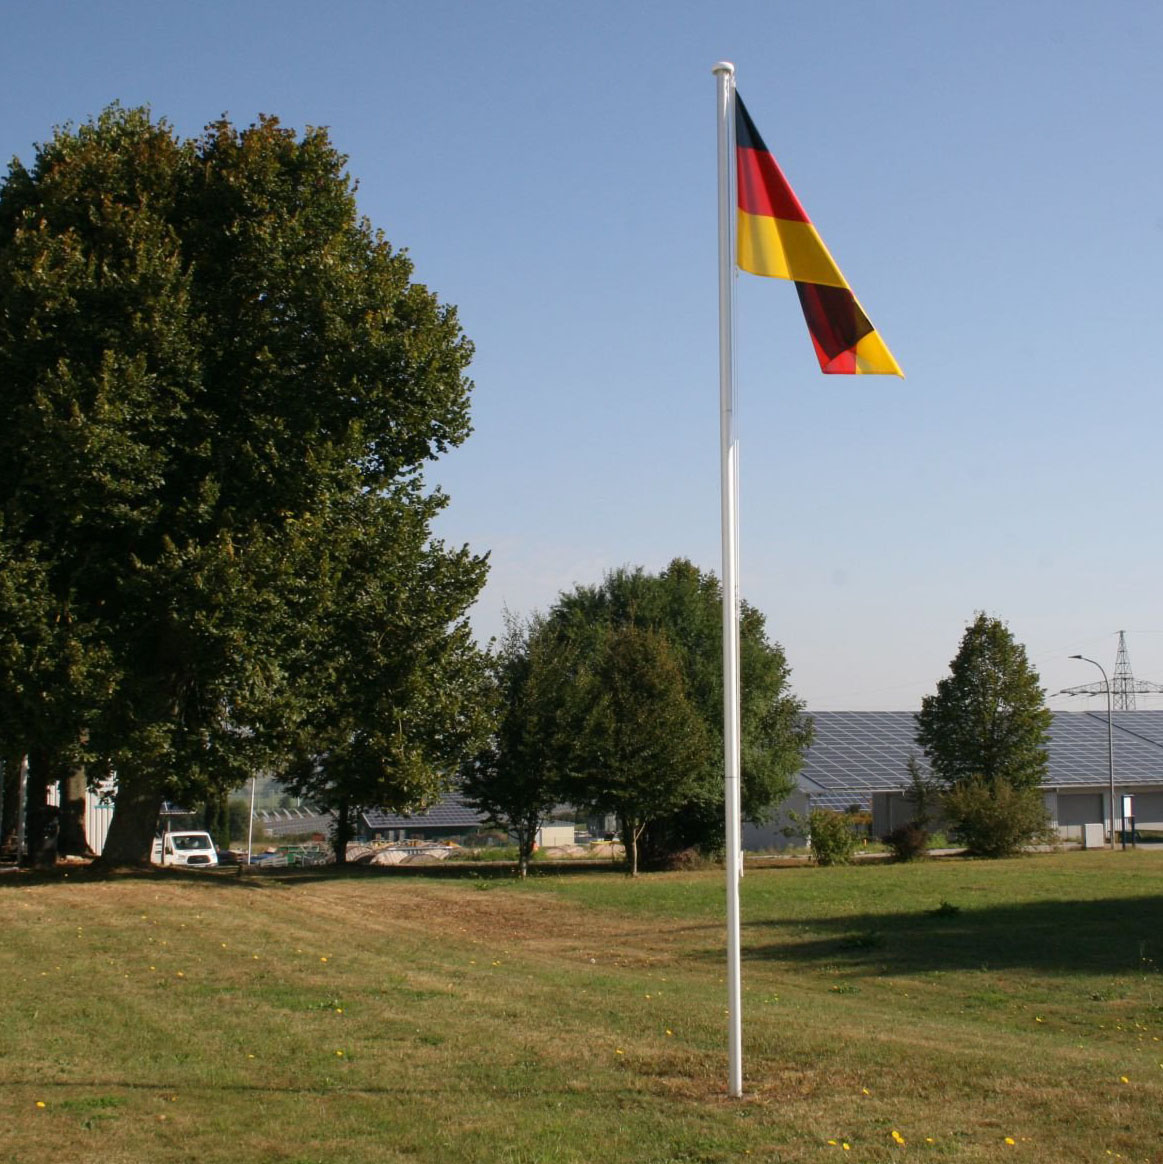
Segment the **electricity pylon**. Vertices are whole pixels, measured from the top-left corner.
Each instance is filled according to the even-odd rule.
[[[1163,684],[1134,679],[1125,640],[1125,631],[1120,630],[1116,661],[1110,684],[1114,710],[1136,710],[1136,694],[1163,693]],[[1061,694],[1080,695],[1105,695],[1107,691],[1104,683],[1091,683],[1062,690]]]

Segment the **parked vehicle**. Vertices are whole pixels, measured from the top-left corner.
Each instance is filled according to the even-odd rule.
[[[171,831],[155,837],[152,855],[153,863],[165,866],[215,866],[219,864],[214,842],[206,831]]]

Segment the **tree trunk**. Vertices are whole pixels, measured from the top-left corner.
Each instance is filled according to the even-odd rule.
[[[85,809],[87,786],[86,771],[84,765],[77,765],[60,779],[60,829],[58,845],[60,854],[92,858],[96,855],[89,845],[85,832]]]
[[[527,826],[518,826],[517,832],[518,844],[518,876],[523,879],[527,878],[529,864],[536,835],[536,828],[531,829]]]
[[[58,813],[48,803],[48,793],[50,762],[47,754],[43,751],[29,752],[25,807],[25,847],[27,864],[42,868],[55,864],[55,850]],[[49,851],[51,841],[51,858]]]
[[[637,824],[633,821],[626,821],[623,829],[624,841],[627,847],[627,854],[630,860],[630,875],[635,878],[638,874],[638,842],[646,823]]]
[[[110,867],[122,865],[149,865],[163,799],[163,795],[154,782],[144,775],[119,772],[114,810],[104,848],[98,862],[102,866]]]
[[[21,754],[4,756],[3,761],[0,802],[0,849],[5,849],[10,842],[14,846],[17,830],[17,820],[19,801],[19,785]]]
[[[337,805],[333,845],[336,864],[341,866],[347,864],[347,848],[353,834],[353,829],[351,817],[351,810],[348,802],[344,800]]]

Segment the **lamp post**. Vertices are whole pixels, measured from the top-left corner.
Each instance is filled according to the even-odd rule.
[[[1076,653],[1068,658],[1089,662],[1098,667],[1103,677],[1107,701],[1109,782],[1110,812],[1110,847],[1112,851],[1116,849],[1115,830],[1115,776],[1113,746],[1113,733],[1112,696],[1111,687],[1105,669],[1097,661]]]

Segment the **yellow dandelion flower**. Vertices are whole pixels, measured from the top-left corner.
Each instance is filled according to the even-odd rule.
[[[904,1138],[899,1131],[893,1129],[891,1133],[892,1139],[897,1143],[903,1146],[906,1142]]]
[[[830,1146],[838,1146],[838,1142],[834,1139],[830,1139],[826,1142]]]
[[[184,977],[184,972],[180,971],[177,971],[176,974],[177,977],[182,978]]]
[[[1012,1146],[1016,1144],[1016,1142],[1014,1138],[1008,1136],[1004,1138],[1004,1142],[1008,1145]]]
[[[45,1101],[39,1100],[35,1103],[36,1108],[43,1109],[47,1107]]]
[[[674,1032],[670,1029],[666,1029],[665,1033],[667,1037],[672,1037]]]
[[[1130,1082],[1128,1076],[1122,1075],[1124,1076],[1120,1076],[1120,1081],[1125,1084]]]
[[[624,1055],[624,1051],[621,1049],[615,1049],[615,1054],[618,1055]]]
[[[329,959],[325,956],[321,956],[320,959],[321,963],[327,963]]]
[[[336,1050],[334,1054],[338,1057],[343,1057],[344,1053],[342,1050]]]
[[[844,1151],[851,1151],[851,1145],[847,1142],[842,1142],[841,1146]]]
[[[862,1094],[866,1096],[868,1096],[871,1094],[868,1088],[862,1088]]]

